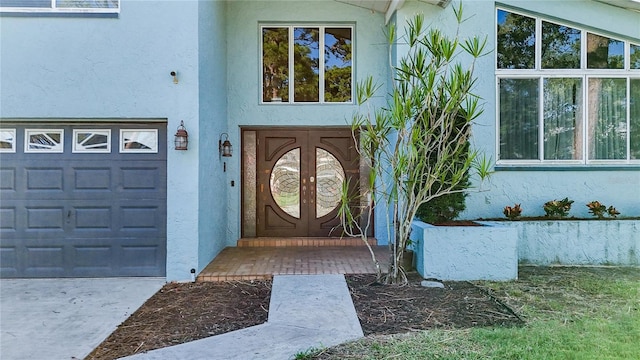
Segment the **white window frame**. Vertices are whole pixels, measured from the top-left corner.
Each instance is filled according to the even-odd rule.
[[[119,153],[158,153],[159,146],[159,138],[157,129],[120,129],[119,146]],[[145,132],[153,134],[155,142],[149,149],[127,149],[125,146],[125,137],[126,133],[132,133],[134,132]]]
[[[25,136],[24,153],[64,153],[64,129],[25,129]],[[33,134],[37,134],[40,133],[60,133],[60,143],[50,149],[34,149],[30,148],[30,136]]]
[[[495,83],[496,104],[495,119],[496,130],[495,137],[495,149],[497,156],[496,165],[533,165],[537,166],[552,165],[564,165],[568,166],[585,165],[615,165],[640,164],[640,159],[631,159],[630,125],[630,83],[632,79],[640,79],[640,70],[630,68],[630,45],[640,45],[623,38],[582,28],[574,24],[564,23],[560,21],[518,11],[510,8],[496,7],[494,14],[494,25],[497,31],[498,18],[496,13],[500,10],[527,17],[534,18],[536,22],[535,31],[535,69],[497,69],[498,50],[497,52],[498,35],[496,30],[494,41],[496,48],[494,56],[494,62],[496,78]],[[544,93],[543,82],[545,78],[582,78],[583,89],[582,100],[582,159],[558,160],[544,160]],[[539,79],[538,130],[538,159],[500,159],[500,79],[519,79],[517,78],[534,79]],[[589,126],[588,81],[592,78],[623,78],[627,79],[626,110],[627,114],[626,159],[603,160],[599,159],[589,159]],[[542,55],[542,21],[554,24],[573,28],[580,31],[581,50],[580,69],[542,69],[541,63]],[[624,42],[624,69],[587,69],[587,33],[606,37]]]
[[[121,0],[116,0],[118,6],[115,8],[87,8],[59,7],[57,3],[59,0],[51,0],[51,7],[0,7],[0,13],[70,13],[82,13],[105,14],[120,14]]]
[[[342,104],[354,104],[355,90],[356,83],[355,80],[356,47],[355,40],[355,24],[350,23],[324,24],[302,24],[298,23],[274,24],[264,23],[259,25],[259,72],[260,76],[259,97],[260,104],[271,105],[288,105],[299,104],[310,105],[321,104],[325,105],[329,104],[333,105]],[[347,102],[325,102],[325,86],[324,82],[325,76],[325,60],[324,56],[325,42],[324,36],[326,28],[351,28],[351,101]],[[289,102],[264,102],[262,93],[264,85],[263,66],[263,28],[287,28],[289,39],[289,50],[288,54],[289,60],[289,67],[288,71],[289,75]],[[295,28],[318,28],[321,35],[319,38],[319,93],[318,102],[294,102],[295,94],[294,49],[293,42],[295,38],[294,34]]]
[[[16,129],[14,128],[0,128],[0,137],[2,141],[7,142],[11,144],[11,148],[0,148],[0,152],[7,153],[15,153],[16,151]],[[7,137],[4,136],[8,134],[11,134]],[[9,139],[13,141],[8,141]]]
[[[73,129],[73,133],[72,140],[73,138],[72,151],[74,153],[111,153],[111,129]],[[88,132],[107,136],[106,149],[92,148],[84,148],[79,146],[78,135],[81,133],[86,133]]]

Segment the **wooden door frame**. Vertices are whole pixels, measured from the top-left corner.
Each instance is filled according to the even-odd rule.
[[[276,126],[272,127],[268,126],[252,126],[250,127],[241,127],[241,182],[241,202],[240,206],[241,212],[241,237],[246,238],[257,237],[257,224],[251,224],[247,230],[247,225],[252,219],[257,220],[258,213],[257,192],[257,159],[252,163],[249,161],[245,161],[245,138],[245,133],[249,132],[253,132],[253,137],[256,142],[260,131],[277,131],[290,132],[303,131],[311,133],[314,130],[351,132],[350,126],[329,126],[325,127],[309,126],[294,126],[284,127]],[[253,173],[253,178],[255,182],[254,189],[254,197],[252,205],[248,203],[245,197],[246,178],[251,170],[246,165],[254,166]],[[257,152],[257,144],[254,144],[254,153]],[[247,216],[247,212],[252,212],[252,215]],[[361,175],[357,182],[359,187]],[[340,236],[339,233],[334,236]],[[370,235],[374,235],[371,231]],[[357,167],[359,172],[359,165]]]

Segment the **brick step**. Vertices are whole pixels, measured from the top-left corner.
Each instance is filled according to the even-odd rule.
[[[365,243],[359,238],[317,238],[311,237],[295,238],[258,237],[260,238],[242,238],[237,241],[237,247],[301,247],[348,246],[365,246]],[[377,246],[377,240],[374,238],[369,238],[368,243],[373,246]]]

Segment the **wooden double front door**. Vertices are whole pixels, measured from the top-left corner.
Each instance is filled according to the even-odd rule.
[[[351,194],[359,190],[359,158],[350,128],[329,129],[323,128],[312,128],[301,130],[273,129],[256,131],[256,236],[268,237],[317,237],[340,236],[342,232],[337,214],[340,205],[343,185],[348,182]]]

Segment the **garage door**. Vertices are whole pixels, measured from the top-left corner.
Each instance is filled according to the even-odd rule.
[[[166,251],[166,123],[121,124],[115,123],[50,123],[34,124],[2,122],[0,134],[0,277],[100,277],[123,276],[165,276]]]

